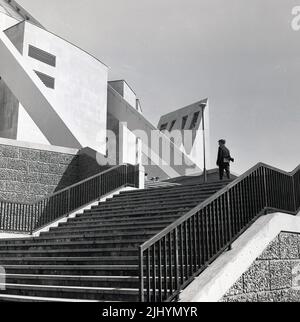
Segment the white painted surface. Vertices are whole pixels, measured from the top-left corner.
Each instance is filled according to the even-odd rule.
[[[139,189],[144,189],[145,187],[145,171],[144,167],[140,164],[139,165]]]
[[[11,17],[6,14],[2,12],[0,12],[0,31],[2,31],[6,30],[6,29],[11,27],[16,24],[19,23],[19,20],[16,19]]]
[[[22,21],[23,19],[23,17],[15,10],[4,0],[0,0],[0,12],[8,16],[9,17],[13,18],[19,21]]]
[[[137,145],[137,138],[127,127],[127,123],[120,122],[119,127],[119,137],[120,141],[119,148],[119,164],[128,163],[133,165],[137,164],[137,154],[141,154],[141,151],[138,150],[141,149],[141,146]]]
[[[16,19],[20,21],[26,20],[31,22],[42,27],[40,23],[28,12],[14,0],[0,0],[0,11],[7,14],[7,15]]]
[[[50,145],[50,143],[42,132],[37,125],[29,115],[25,109],[20,103],[19,105],[18,117],[17,134],[17,140],[19,140],[36,143],[46,145]]]
[[[0,231],[0,240],[3,239],[15,239],[24,238],[28,238],[31,236],[27,234],[5,233],[1,233]]]
[[[105,138],[99,138],[100,129],[106,129],[107,113],[107,86],[108,68],[99,61],[82,50],[47,31],[29,23],[24,22],[25,26],[23,50],[24,54],[24,59],[30,68],[43,73],[55,79],[55,89],[50,89],[44,86],[43,82],[39,82],[39,86],[51,104],[53,108],[76,138],[82,147],[88,146],[104,154],[106,153],[106,145],[98,142],[105,142]],[[22,111],[19,118],[18,137],[19,140],[33,140],[39,143],[46,143],[41,133],[43,133],[49,142],[49,139],[45,132],[37,130],[39,126],[39,122],[30,121],[30,116]],[[56,68],[41,62],[28,56],[29,45],[34,46],[51,54],[56,56]],[[54,133],[57,130],[54,122],[51,126]],[[105,133],[103,130],[103,137]]]
[[[163,131],[167,136],[172,137],[172,130],[173,134],[179,131],[184,139],[185,136],[186,140],[179,142],[174,141],[178,147],[183,151],[196,163],[199,168],[203,169],[204,164],[203,151],[203,127],[202,108],[199,104],[203,103],[207,104],[204,110],[204,120],[205,136],[207,168],[210,168],[209,162],[210,158],[210,137],[209,114],[209,101],[206,99],[176,110],[172,112],[162,116],[158,124],[159,130],[163,124],[168,124],[167,129]],[[194,128],[190,132],[190,127],[195,113],[199,112],[199,116]],[[182,129],[182,125],[183,117],[187,117],[186,125],[184,129]],[[172,129],[171,133],[169,132],[172,121],[176,121]],[[192,136],[190,141],[188,135]]]
[[[81,145],[53,108],[53,104],[49,99],[44,85],[15,47],[4,33],[0,31],[0,74],[6,84],[26,109],[31,118],[39,125],[39,127],[51,144],[68,147],[80,148]]]
[[[296,233],[300,233],[300,217],[279,213],[267,215],[260,218],[239,238],[233,243],[231,251],[227,251],[219,257],[198,277],[180,294],[180,302],[218,302],[238,280],[242,274],[248,270],[251,265],[262,253],[271,242],[283,231]]]
[[[136,99],[137,99],[136,95],[125,81],[124,84],[124,92],[123,96],[126,101],[133,107],[136,108]]]
[[[54,152],[70,154],[76,155],[79,151],[78,149],[74,149],[61,147],[52,145],[46,145],[29,142],[20,141],[2,138],[0,138],[0,145],[6,145],[24,148],[34,149],[47,151]]]
[[[158,165],[169,178],[177,177],[181,175],[185,175],[188,169],[193,169],[194,173],[201,170],[197,167],[196,168],[194,162],[176,146],[170,142],[170,139],[162,133],[157,130],[145,117],[129,104],[127,103],[119,93],[110,86],[108,86],[108,110],[111,115],[120,122],[127,122],[127,128],[136,136],[141,138],[142,142],[142,148],[143,154],[150,158],[152,163]],[[161,158],[159,145],[152,144],[150,150],[151,136],[156,133],[153,131],[156,131],[157,135],[155,135],[157,140],[161,139],[166,146],[172,146],[175,161],[176,160],[182,160],[183,154],[191,165],[189,166],[185,164],[181,165],[172,164],[172,160],[165,160]]]
[[[130,87],[125,80],[117,80],[115,81],[110,81],[109,84],[129,103],[132,107],[137,108],[137,99],[136,95],[132,89]]]

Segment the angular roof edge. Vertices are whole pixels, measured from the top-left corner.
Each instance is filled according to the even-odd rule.
[[[40,27],[41,28],[45,29],[45,27],[37,20],[26,10],[14,0],[4,0],[13,10],[25,20],[34,24]]]
[[[167,117],[170,116],[176,112],[179,112],[184,110],[185,109],[189,109],[187,108],[192,107],[198,104],[200,108],[200,104],[208,104],[209,98],[206,98],[188,105],[178,109],[176,109],[170,112],[165,114],[160,117],[160,120],[162,120],[162,119]]]

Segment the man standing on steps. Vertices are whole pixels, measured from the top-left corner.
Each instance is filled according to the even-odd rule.
[[[227,178],[230,179],[230,163],[231,161],[234,162],[234,159],[231,157],[229,149],[225,146],[226,142],[224,139],[220,139],[222,140],[219,140],[219,147],[217,161],[217,165],[219,168],[219,176],[220,180],[223,180],[224,173],[224,169],[225,170]]]

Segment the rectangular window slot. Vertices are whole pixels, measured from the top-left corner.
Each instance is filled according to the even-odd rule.
[[[29,49],[28,56],[35,59],[40,61],[51,66],[56,67],[56,56],[53,55],[47,52],[35,47],[31,45],[29,45]]]

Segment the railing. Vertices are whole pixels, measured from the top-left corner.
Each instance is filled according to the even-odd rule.
[[[300,207],[300,166],[290,173],[260,163],[238,178],[223,189],[176,221],[139,247],[140,297],[140,301],[154,302],[173,301],[185,287],[225,250],[231,247],[232,242],[240,236],[258,217],[271,211],[279,211],[291,214],[296,214]]]
[[[67,188],[59,191],[33,203],[22,203],[6,201],[0,201],[0,231],[30,233],[39,229],[73,212],[82,207],[95,201],[109,193],[123,186],[129,186],[138,187],[138,170],[136,166],[125,164],[124,165],[116,166],[82,181]]]

